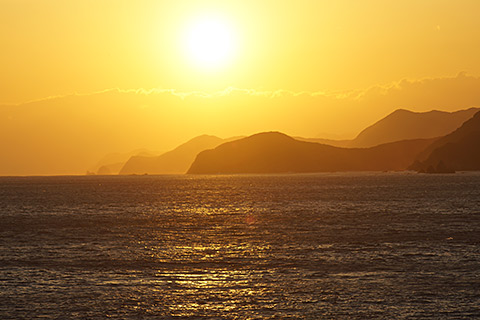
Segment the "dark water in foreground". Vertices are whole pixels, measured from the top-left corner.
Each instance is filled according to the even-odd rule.
[[[455,318],[480,317],[480,173],[461,173],[454,175],[381,174],[335,174],[264,176],[52,177],[0,178],[0,318],[79,318],[92,319],[115,318],[165,319],[176,318],[280,319],[355,318]]]

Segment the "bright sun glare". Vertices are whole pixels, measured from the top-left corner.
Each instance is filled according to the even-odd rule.
[[[185,43],[185,51],[187,56],[195,66],[209,70],[223,67],[233,59],[235,43],[232,27],[225,21],[216,17],[203,17],[192,22],[187,29]]]

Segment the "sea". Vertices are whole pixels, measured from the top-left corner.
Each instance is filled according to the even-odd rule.
[[[379,173],[338,173],[270,175],[218,175],[0,177],[0,319],[453,319],[480,318],[480,172],[453,174]]]

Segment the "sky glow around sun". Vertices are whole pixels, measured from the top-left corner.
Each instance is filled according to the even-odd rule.
[[[184,51],[187,58],[195,67],[209,71],[224,67],[233,59],[235,53],[236,41],[232,28],[227,21],[215,16],[204,16],[193,20],[187,27],[184,38]]]

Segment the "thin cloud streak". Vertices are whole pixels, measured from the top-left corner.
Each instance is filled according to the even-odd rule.
[[[45,101],[70,97],[82,97],[113,93],[122,93],[143,95],[147,96],[168,94],[172,96],[180,98],[184,100],[188,98],[202,98],[207,99],[238,95],[269,98],[296,97],[306,96],[311,97],[322,97],[331,99],[359,101],[370,98],[375,95],[380,96],[386,96],[390,94],[411,88],[422,86],[426,86],[441,82],[450,82],[461,79],[476,83],[480,87],[480,77],[471,76],[461,71],[456,77],[431,78],[415,79],[403,79],[397,82],[384,85],[376,85],[362,90],[358,90],[335,92],[317,91],[313,92],[309,91],[301,91],[297,92],[283,89],[273,90],[261,90],[232,87],[228,87],[222,90],[214,92],[196,91],[183,92],[175,89],[149,88],[151,89],[141,88],[131,89],[113,88],[87,93],[74,93],[66,95],[56,95],[15,104],[1,104],[4,106],[17,106]],[[480,91],[478,95],[480,98]]]

